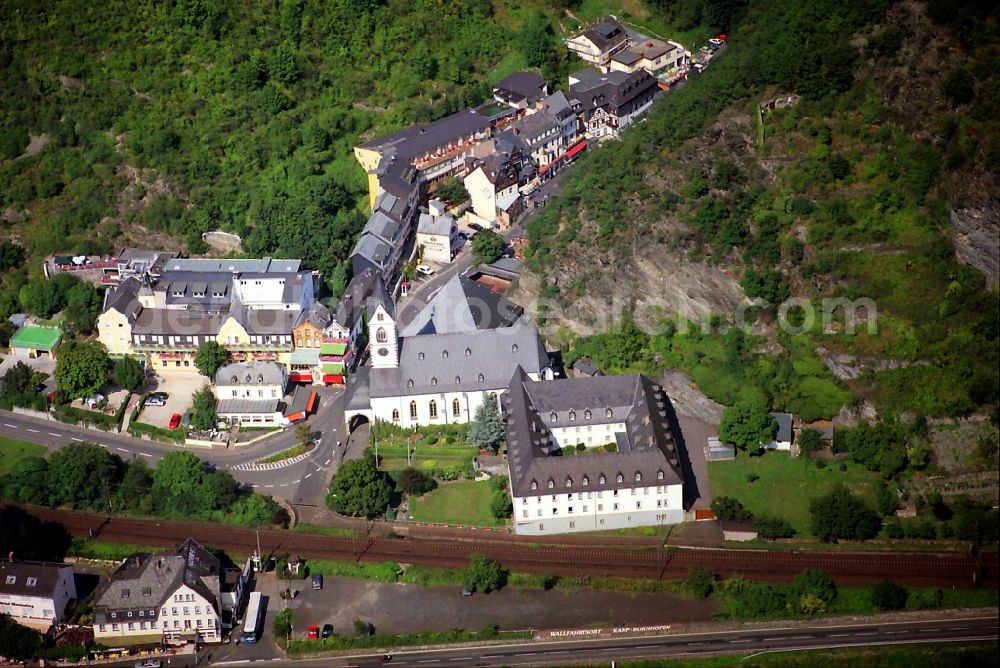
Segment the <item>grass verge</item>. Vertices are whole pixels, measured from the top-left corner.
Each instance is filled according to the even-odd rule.
[[[313,446],[310,444],[301,444],[261,459],[256,462],[258,464],[263,464],[277,462],[296,457],[311,450]]]
[[[0,436],[0,475],[8,473],[15,464],[22,459],[34,456],[42,457],[47,450],[44,446],[2,436]]]

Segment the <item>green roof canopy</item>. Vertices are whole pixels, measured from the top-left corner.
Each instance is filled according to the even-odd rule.
[[[55,328],[44,327],[33,325],[25,325],[20,329],[10,341],[10,346],[13,347],[47,351],[50,352],[55,348],[63,334],[62,330]]]

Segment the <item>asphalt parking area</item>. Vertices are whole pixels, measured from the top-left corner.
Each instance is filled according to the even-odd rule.
[[[310,625],[334,624],[334,633],[352,635],[354,619],[371,622],[379,633],[405,634],[427,630],[444,631],[455,628],[476,630],[495,624],[506,630],[621,626],[627,625],[679,624],[710,620],[719,609],[714,601],[690,599],[664,593],[651,594],[577,590],[506,589],[486,595],[462,596],[461,587],[425,587],[414,585],[384,584],[353,578],[326,577],[323,591],[311,591],[308,579],[298,586],[305,588],[295,599],[295,628],[304,630]]]
[[[165,406],[145,406],[139,418],[140,422],[167,429],[170,417],[175,413],[183,414],[190,411],[193,394],[209,383],[208,379],[196,373],[186,374],[160,375],[160,381],[149,391],[166,392],[168,396]]]

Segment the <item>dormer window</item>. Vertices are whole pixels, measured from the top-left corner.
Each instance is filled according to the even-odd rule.
[[[447,350],[443,350],[442,353],[442,358],[447,359],[448,357],[448,352]]]
[[[548,481],[548,487],[549,489],[553,489],[555,485],[554,484],[554,480],[552,480],[551,477]]]
[[[437,381],[436,377],[432,377],[431,380],[431,384],[432,386],[436,386],[437,385]]]
[[[252,379],[252,376],[249,374],[248,373],[245,377],[245,381],[247,384],[251,383]]]
[[[32,587],[36,586],[37,582],[37,578],[33,577],[27,577],[26,580],[26,586],[31,587]]]
[[[613,415],[613,411],[610,407],[608,408],[607,408],[605,413],[606,417],[607,418],[611,418]]]
[[[513,344],[511,347],[511,349],[512,353],[516,353],[518,352],[518,348],[517,344]]]
[[[414,381],[411,379],[410,378],[407,382],[407,386],[408,388],[412,388],[414,385]]]
[[[259,374],[257,380],[258,383],[263,383],[263,375],[261,374]]]
[[[622,483],[623,481],[623,475],[620,473],[618,473],[616,477],[616,482],[618,483]]]
[[[571,421],[575,421],[576,417],[575,411],[570,410],[572,411],[569,412],[569,420]]]
[[[565,482],[565,486],[568,488],[572,487],[572,479],[568,477],[567,477]]]
[[[550,421],[553,422],[557,422],[558,418],[558,417],[557,413],[553,411],[550,415]]]
[[[531,486],[530,486],[532,490],[537,490],[538,486],[537,482],[534,480],[531,481]]]
[[[599,483],[600,485],[604,485],[606,482],[606,478],[602,473],[599,478]]]
[[[231,378],[232,385],[233,384],[238,384],[238,377],[235,375],[234,374]]]
[[[484,382],[485,379],[484,374],[480,373],[479,375],[478,373],[478,382]]]
[[[584,414],[584,419],[586,420],[590,420],[592,416],[591,410],[587,409]]]
[[[465,351],[465,355],[467,356],[471,356],[472,352],[470,348],[466,348]]]
[[[461,380],[460,376],[456,376],[455,379],[455,385],[460,384]]]
[[[423,360],[425,359],[425,355],[423,352],[419,352],[421,353],[418,353],[418,360]]]
[[[635,482],[641,482],[642,478],[642,476],[640,472],[636,472],[634,478]]]
[[[664,478],[664,472],[661,470],[660,469],[657,473],[657,480],[663,480]]]
[[[589,479],[587,476],[583,476],[582,480],[581,482],[583,486],[588,486],[589,484]]]

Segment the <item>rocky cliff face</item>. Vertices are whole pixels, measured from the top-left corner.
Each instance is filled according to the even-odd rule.
[[[964,205],[960,206],[953,204],[949,211],[949,218],[953,231],[953,242],[957,258],[962,262],[979,270],[984,274],[991,285],[996,285],[1000,280],[1000,207],[1000,201],[995,201],[985,206]]]

